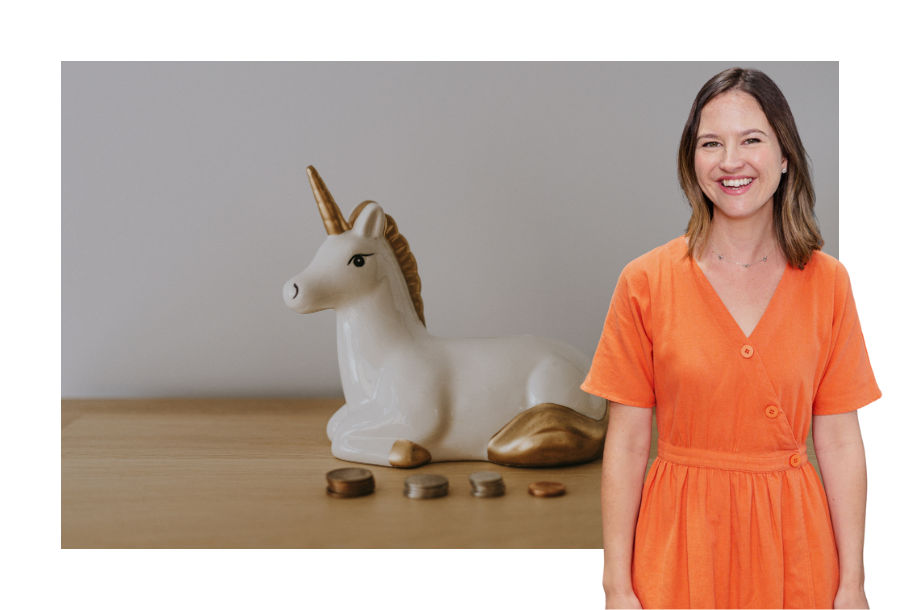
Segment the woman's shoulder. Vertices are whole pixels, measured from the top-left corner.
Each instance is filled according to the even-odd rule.
[[[846,269],[842,263],[836,258],[820,250],[815,250],[801,272],[808,272],[812,279],[831,282],[849,282],[849,277]]]
[[[843,302],[851,290],[849,274],[844,265],[836,258],[819,250],[815,250],[803,270],[798,273],[805,278],[809,288],[824,298],[827,294],[837,302]]]
[[[622,273],[625,278],[642,277],[650,277],[657,276],[662,273],[685,260],[687,245],[684,236],[680,236],[662,245],[657,247],[629,262],[625,267]]]

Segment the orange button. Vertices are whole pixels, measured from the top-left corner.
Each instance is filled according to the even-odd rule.
[[[773,405],[769,405],[765,410],[765,414],[770,418],[774,418],[777,417],[778,413],[779,412],[777,407]]]
[[[800,465],[800,456],[797,454],[795,454],[790,457],[790,465],[796,467]]]
[[[741,351],[741,355],[746,358],[751,358],[754,353],[754,349],[750,344],[742,346]]]

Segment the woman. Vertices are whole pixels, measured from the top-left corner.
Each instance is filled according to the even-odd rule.
[[[814,198],[805,153],[788,105],[777,85],[759,71],[734,68],[716,75],[698,92],[683,132],[678,158],[680,183],[693,209],[686,234],[631,262],[620,275],[590,374],[581,388],[611,400],[601,488],[605,553],[604,585],[608,608],[673,607],[868,608],[863,588],[863,543],[866,479],[865,458],[855,410],[880,397],[861,333],[846,271],[838,261],[820,251],[822,242],[813,212]],[[654,405],[657,412],[659,454],[644,482]],[[811,424],[822,482],[806,458],[805,442]]]

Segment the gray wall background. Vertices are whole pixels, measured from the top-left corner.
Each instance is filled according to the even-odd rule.
[[[62,397],[340,395],[333,311],[300,316],[283,305],[280,287],[309,263],[325,237],[304,170],[315,164],[346,215],[363,199],[376,199],[396,220],[418,261],[428,329],[440,336],[542,335],[557,338],[593,354],[619,271],[628,261],[680,234],[690,214],[676,180],[675,150],[694,95],[708,78],[731,65],[761,68],[779,84],[789,101],[813,164],[819,218],[827,253],[838,256],[838,63],[73,63],[62,65]]]

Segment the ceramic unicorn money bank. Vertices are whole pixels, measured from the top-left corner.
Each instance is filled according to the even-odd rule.
[[[346,403],[331,418],[326,429],[335,457],[348,461],[405,468],[416,467],[432,461],[486,460],[504,465],[533,467],[556,466],[589,461],[601,456],[608,422],[606,401],[579,389],[591,361],[575,348],[554,340],[530,336],[486,338],[448,338],[433,336],[426,330],[416,261],[393,219],[374,201],[363,201],[346,221],[330,193],[312,165],[306,169],[328,236],[307,268],[284,285],[284,303],[301,314],[336,309],[340,374]]]

